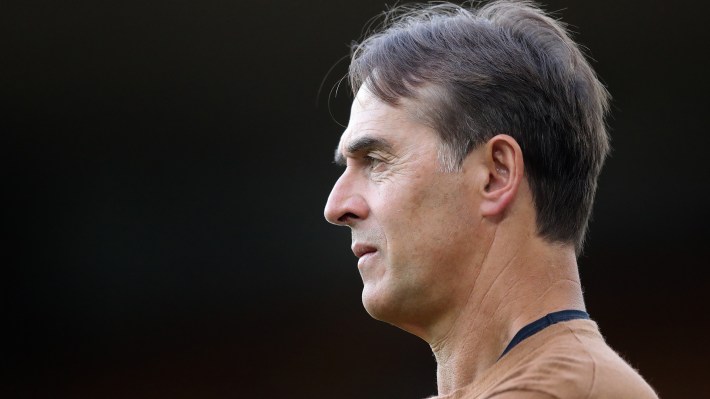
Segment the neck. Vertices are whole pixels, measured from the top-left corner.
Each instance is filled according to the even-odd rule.
[[[462,298],[456,312],[434,329],[428,340],[437,361],[437,382],[439,395],[445,395],[474,382],[497,361],[503,351],[516,333],[527,324],[549,313],[566,309],[585,310],[574,250],[571,246],[559,246],[545,242],[541,239],[532,239],[522,246],[514,246],[492,240],[488,253],[476,266],[477,273],[467,298]]]

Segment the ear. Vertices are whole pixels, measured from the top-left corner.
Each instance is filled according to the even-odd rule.
[[[483,216],[493,216],[502,214],[516,196],[524,174],[524,167],[522,151],[515,139],[510,136],[502,134],[490,139],[483,148],[483,161],[488,173],[488,177],[482,193],[481,211]]]

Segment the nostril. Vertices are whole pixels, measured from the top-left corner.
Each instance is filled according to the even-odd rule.
[[[349,212],[340,217],[339,219],[338,217],[338,221],[342,223],[346,223],[348,220],[353,219],[358,219],[359,217],[353,213]]]

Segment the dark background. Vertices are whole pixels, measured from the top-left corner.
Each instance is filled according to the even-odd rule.
[[[360,304],[361,281],[349,245],[349,231],[326,224],[321,209],[340,170],[330,162],[352,98],[344,85],[335,97],[328,92],[345,71],[347,62],[338,63],[370,17],[385,9],[384,1],[146,1],[140,2],[54,1],[17,1],[0,5],[0,80],[4,233],[2,331],[2,397],[35,398],[416,398],[435,393],[435,363],[426,343],[369,317]],[[707,369],[707,301],[708,177],[708,26],[702,2],[609,1],[546,1],[547,7],[571,25],[614,97],[611,124],[614,152],[602,176],[587,250],[579,261],[589,310],[608,340],[665,398],[710,397]],[[333,64],[320,97],[318,89]]]

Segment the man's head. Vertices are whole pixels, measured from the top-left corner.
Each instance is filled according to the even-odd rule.
[[[347,167],[331,193],[325,212],[328,221],[352,227],[354,251],[360,257],[359,268],[364,281],[363,302],[373,316],[415,331],[418,327],[406,325],[411,320],[428,323],[441,316],[458,290],[466,290],[475,274],[470,265],[482,262],[500,224],[554,243],[581,248],[599,173],[609,147],[604,121],[609,96],[578,49],[560,25],[527,2],[494,2],[474,11],[451,5],[432,5],[396,11],[381,30],[354,47],[349,76],[355,96],[350,122],[336,151],[336,160]]]
[[[527,178],[534,196],[539,234],[550,240],[571,243],[581,249],[593,201],[597,178],[609,148],[604,118],[608,102],[608,93],[562,25],[528,2],[492,2],[475,11],[452,5],[421,6],[393,13],[381,31],[372,35],[354,47],[349,76],[354,93],[365,85],[381,100],[397,106],[404,98],[415,100],[415,112],[439,134],[442,142],[441,161],[447,170],[456,170],[469,152],[497,134],[506,134],[514,137],[523,150]]]

